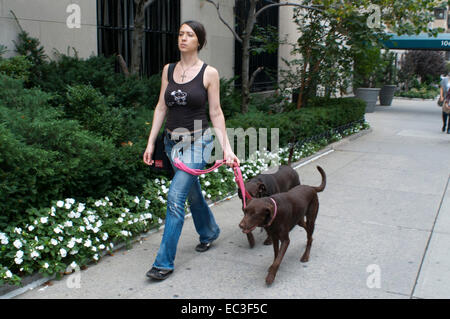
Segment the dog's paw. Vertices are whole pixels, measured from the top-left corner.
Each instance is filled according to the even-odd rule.
[[[304,263],[309,261],[309,256],[307,256],[303,255],[300,260],[300,262]]]
[[[266,283],[267,285],[271,285],[273,282],[275,278],[275,277],[276,276],[271,273],[269,273],[266,278]]]
[[[273,243],[272,239],[269,237],[267,238],[266,239],[263,243],[265,245],[272,245]]]

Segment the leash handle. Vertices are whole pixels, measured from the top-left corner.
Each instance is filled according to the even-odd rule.
[[[178,157],[173,160],[175,166],[181,170],[186,172],[192,175],[199,176],[199,175],[209,173],[226,163],[226,159],[220,160],[216,160],[215,164],[211,168],[204,170],[188,168]],[[243,199],[244,209],[246,206],[246,197],[251,198],[247,191],[245,190],[245,186],[243,180],[241,171],[239,165],[236,164],[233,168],[235,177],[235,181],[240,189],[242,194]]]
[[[216,162],[211,168],[204,170],[188,168],[179,158],[175,158],[173,162],[174,162],[174,166],[192,175],[199,176],[199,175],[209,173],[226,163],[226,160],[216,160]]]

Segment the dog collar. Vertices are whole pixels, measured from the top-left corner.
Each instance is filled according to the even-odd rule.
[[[274,205],[274,213],[272,218],[269,223],[265,226],[263,227],[267,227],[270,226],[273,222],[277,214],[277,205],[274,199],[270,197],[269,197],[272,201]]]

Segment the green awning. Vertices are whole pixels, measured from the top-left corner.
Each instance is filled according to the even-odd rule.
[[[436,37],[432,37],[427,34],[411,35],[403,35],[399,36],[395,34],[392,34],[391,38],[383,43],[390,49],[413,50],[450,50],[450,33],[441,33]]]

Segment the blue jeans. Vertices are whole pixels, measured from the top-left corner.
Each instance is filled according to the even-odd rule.
[[[204,169],[211,155],[213,144],[213,138],[211,134],[207,134],[191,143],[182,142],[178,143],[169,139],[166,135],[164,139],[165,151],[169,158],[175,171],[168,193],[166,215],[164,232],[158,253],[155,261],[153,267],[160,269],[174,269],[174,262],[178,243],[184,222],[185,216],[185,203],[187,198],[195,226],[201,243],[208,243],[218,238],[220,230],[207,203],[202,193],[198,177],[185,172],[176,168],[173,164],[173,158],[177,156],[182,160],[184,164],[190,168],[197,169]],[[182,153],[178,148],[182,146]]]

